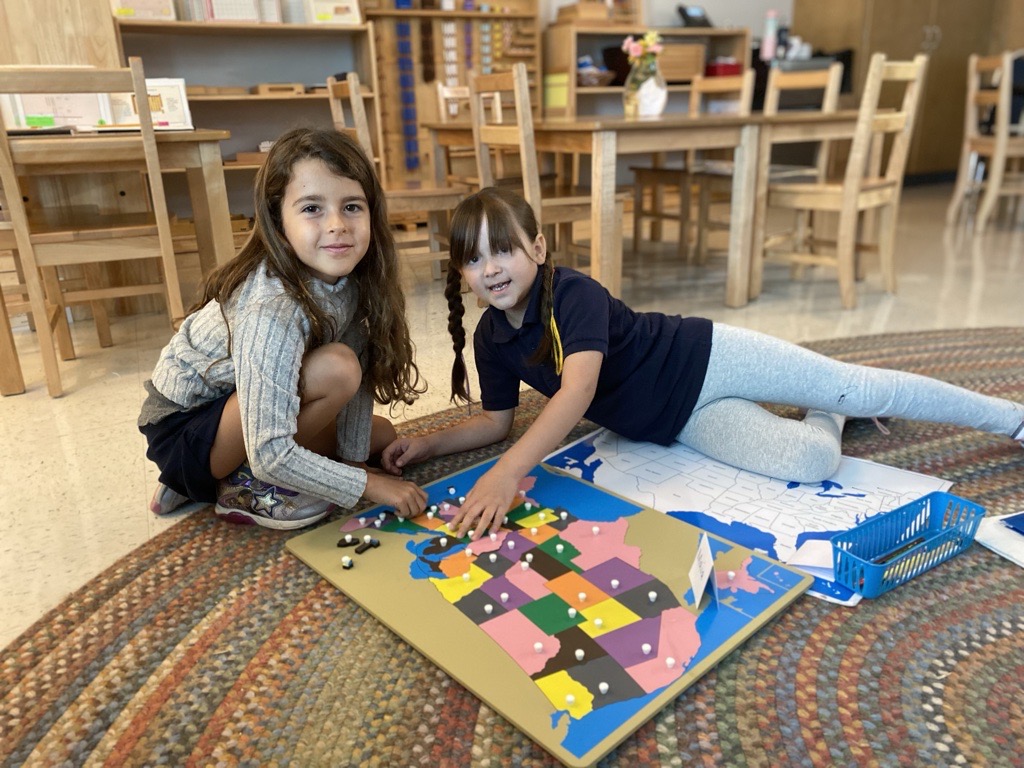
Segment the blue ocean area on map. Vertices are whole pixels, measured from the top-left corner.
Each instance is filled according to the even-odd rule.
[[[740,521],[724,522],[708,514],[695,511],[670,511],[669,516],[731,541],[739,543],[746,547],[764,552],[772,558],[779,559],[776,550],[776,539],[774,535]]]
[[[546,460],[548,464],[559,467],[568,471],[579,470],[583,479],[591,483],[595,482],[595,472],[604,463],[599,458],[592,463],[588,463],[588,459],[595,453],[595,447],[592,440],[582,440],[568,447],[558,454]]]

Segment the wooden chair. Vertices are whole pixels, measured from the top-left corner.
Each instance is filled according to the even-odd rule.
[[[396,245],[404,263],[425,262],[430,264],[433,277],[438,278],[441,274],[440,263],[448,259],[447,226],[450,213],[466,195],[466,187],[413,187],[393,188],[384,183],[383,166],[379,150],[380,141],[375,141],[370,126],[358,75],[351,71],[343,82],[329,76],[327,83],[332,116],[336,130],[353,134],[368,157],[373,158],[386,194],[389,214],[393,219],[426,218],[428,231],[425,238],[399,240]],[[351,118],[346,120],[346,105]],[[378,118],[374,124],[381,125]]]
[[[54,330],[61,327],[64,304],[90,303],[103,342],[106,314],[102,302],[111,298],[151,295],[164,295],[172,325],[185,316],[155,138],[141,59],[131,58],[127,68],[103,69],[72,67],[0,67],[0,94],[44,93],[61,94],[133,93],[141,123],[137,135],[102,135],[79,140],[92,142],[96,153],[87,163],[71,162],[56,151],[46,164],[19,163],[7,130],[0,124],[0,186],[4,191],[30,309],[36,326],[48,390],[53,397],[64,393],[54,347]],[[101,181],[104,173],[120,173],[133,169],[145,173],[148,211],[140,213],[100,213],[74,206],[25,208],[24,199],[34,200],[26,177],[89,173]],[[158,259],[162,270],[162,282],[134,285],[104,285],[98,277],[100,264],[146,259]],[[56,280],[57,268],[80,267],[85,274],[86,288],[70,290],[66,280]],[[32,148],[31,142],[46,142],[45,138],[18,139],[20,145]],[[52,301],[48,301],[44,281],[49,285]]]
[[[661,222],[669,220],[679,222],[678,250],[680,257],[687,258],[689,251],[691,192],[695,172],[700,169],[701,158],[696,151],[689,151],[682,166],[631,167],[634,175],[633,254],[638,252],[645,220],[651,220],[650,240],[661,240]],[[722,111],[722,107],[735,114],[745,116],[750,115],[754,88],[754,71],[749,69],[741,75],[709,77],[696,75],[691,84],[688,106],[688,115],[695,118],[712,110]],[[679,211],[665,211],[664,192],[675,189],[680,197]],[[649,190],[651,205],[645,205]]]
[[[469,122],[470,88],[464,85],[450,86],[438,79],[436,86],[439,121],[443,123]],[[446,157],[445,180],[451,184],[462,184],[472,189],[479,189],[479,180],[475,173],[456,172],[457,167],[469,165],[475,167],[475,149],[471,144],[464,147],[447,147]],[[502,158],[498,157],[498,162],[502,162]]]
[[[1024,116],[1018,125],[1011,123],[1014,63],[1024,59],[1024,50],[989,56],[971,55],[968,60],[968,81],[963,144],[953,196],[947,211],[947,222],[953,225],[964,210],[967,197],[982,194],[974,225],[975,234],[983,233],[994,212],[1000,197],[1024,196],[1024,174],[1020,165],[1024,158]]]
[[[871,59],[843,179],[805,182],[785,181],[768,184],[768,206],[818,213],[832,213],[838,215],[837,234],[834,241],[815,234],[821,217],[814,217],[815,228],[754,244],[753,258],[773,257],[795,265],[826,265],[837,269],[841,302],[846,309],[856,306],[855,280],[858,272],[857,259],[859,252],[878,251],[887,292],[896,292],[894,249],[897,216],[905,168],[928,57],[922,53],[910,61],[886,61],[885,54],[874,54]],[[877,245],[869,245],[858,237],[863,213],[874,212]],[[902,88],[902,100],[897,108],[880,110],[879,101],[884,89],[889,95]],[[883,171],[880,155],[881,145],[887,138],[891,143]]]
[[[822,69],[785,71],[775,66],[769,71],[762,114],[769,116],[778,114],[787,97],[799,94],[801,110],[813,110],[825,114],[836,112],[844,69],[842,63],[835,62]],[[697,223],[697,263],[703,263],[707,260],[709,232],[717,230],[729,231],[729,220],[712,219],[711,208],[714,202],[728,202],[731,198],[731,184],[734,171],[732,160],[711,160],[703,163],[695,170],[694,177],[699,189]],[[826,177],[829,158],[829,142],[816,142],[813,151],[813,163],[808,166],[772,163],[769,168],[769,180],[776,183],[785,180],[819,181]],[[759,152],[771,152],[771,145],[762,141]],[[809,225],[809,219],[801,225]]]
[[[514,183],[522,189],[524,197],[531,206],[548,239],[550,250],[560,252],[570,264],[586,247],[573,242],[572,227],[573,222],[589,222],[591,217],[590,193],[568,188],[542,188],[533,128],[533,120],[526,66],[521,61],[505,72],[471,77],[471,113],[478,172],[482,188],[502,183],[493,164],[494,150],[507,150],[518,155],[519,168],[515,170]],[[621,226],[626,196],[620,193],[615,199],[615,210],[609,212]],[[559,227],[558,238],[554,236],[554,227]]]

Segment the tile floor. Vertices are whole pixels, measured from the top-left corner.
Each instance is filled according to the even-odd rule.
[[[156,470],[144,457],[144,441],[134,425],[143,394],[141,385],[169,334],[163,315],[117,319],[114,326],[115,347],[101,351],[90,323],[79,323],[73,332],[80,359],[61,365],[67,394],[57,400],[47,397],[34,338],[22,322],[15,331],[29,390],[24,395],[0,399],[0,616],[0,645],[6,645],[59,601],[128,552],[182,518],[181,514],[158,520],[146,507],[156,483]],[[1002,221],[976,240],[965,227],[945,228],[944,213],[951,190],[949,185],[907,188],[900,217],[898,247],[900,283],[898,296],[886,296],[875,273],[859,289],[859,307],[849,312],[839,308],[835,282],[824,273],[791,283],[786,267],[769,267],[762,297],[744,309],[724,308],[724,258],[704,267],[679,266],[671,256],[673,246],[647,246],[641,257],[626,256],[623,297],[633,308],[702,316],[767,332],[794,341],[954,327],[1024,326],[1024,227]],[[432,388],[426,397],[395,415],[397,421],[416,417],[448,407],[447,384],[451,350],[440,283],[432,282],[425,268],[404,277],[409,297],[409,319],[417,345],[419,363]],[[468,301],[467,328],[472,327],[480,311]]]

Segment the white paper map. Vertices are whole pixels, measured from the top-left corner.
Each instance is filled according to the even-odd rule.
[[[775,479],[731,467],[677,443],[667,447],[628,440],[602,428],[546,458],[546,462],[643,505],[656,509],[748,548],[757,549],[785,563],[806,539],[827,539],[875,515],[910,502],[930,492],[949,490],[952,482],[855,458],[843,457],[838,472],[823,483],[803,484]],[[810,593],[838,602],[848,603],[856,596],[843,586],[817,577]]]

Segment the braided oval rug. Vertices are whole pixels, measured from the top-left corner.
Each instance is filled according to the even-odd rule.
[[[551,757],[284,549],[289,533],[222,523],[208,509],[193,514],[108,569],[31,627],[0,655],[0,763],[4,765],[488,766],[556,764]],[[805,596],[601,761],[606,766],[1023,765],[1024,755],[1024,570],[974,544],[967,552],[875,600],[845,609]],[[1024,451],[1009,440],[958,428],[893,420],[887,437],[860,421],[847,426],[845,453],[954,480],[954,491],[998,514],[1024,509]],[[989,394],[1024,400],[1024,329],[990,329],[870,336],[808,345],[821,352],[850,361],[929,374]],[[412,478],[423,483],[497,454],[501,445],[416,467]],[[457,422],[462,413],[447,411],[403,425],[408,434]],[[520,435],[544,404],[540,396],[529,395],[520,409],[515,432]],[[581,423],[573,438],[594,428]]]

